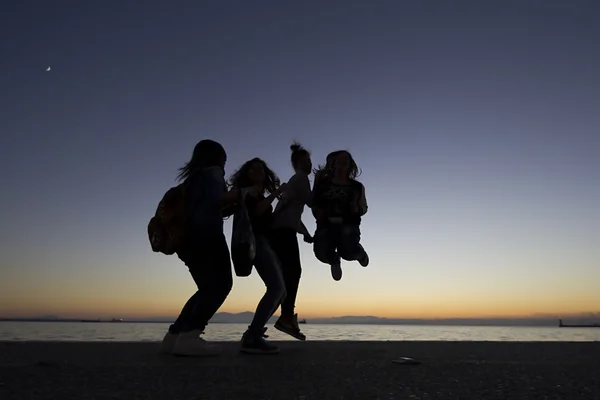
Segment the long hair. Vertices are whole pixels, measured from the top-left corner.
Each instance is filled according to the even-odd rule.
[[[261,163],[265,173],[265,180],[263,183],[264,192],[273,193],[280,187],[280,180],[276,174],[269,168],[265,161],[259,158],[254,158],[244,163],[237,171],[232,174],[229,180],[229,184],[231,188],[244,188],[253,186],[253,182],[250,180],[249,171],[254,163]]]
[[[306,149],[299,143],[295,141],[294,141],[292,145],[290,146],[291,154],[291,163],[294,168],[296,168],[297,163],[300,158],[306,155],[310,156],[310,152]]]
[[[331,177],[334,171],[336,158],[341,154],[345,153],[348,155],[350,162],[350,167],[348,173],[348,178],[351,180],[355,180],[362,172],[356,163],[351,154],[351,153],[345,150],[339,150],[329,153],[327,156],[325,165],[320,165],[315,169],[313,171],[315,175],[315,180],[322,177],[327,176]]]
[[[222,145],[215,141],[207,139],[199,142],[195,146],[191,160],[186,163],[183,167],[179,168],[179,172],[177,176],[178,181],[185,181],[198,171],[210,167],[223,165],[225,163],[227,155]]]

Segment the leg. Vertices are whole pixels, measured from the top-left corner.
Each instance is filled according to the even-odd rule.
[[[231,290],[233,283],[230,255],[226,240],[224,235],[215,240],[208,240],[204,239],[202,247],[205,251],[196,258],[192,259],[188,265],[193,278],[199,290],[191,298],[193,306],[190,310],[186,317],[182,326],[182,331],[200,330],[204,330],[209,321],[223,304]]]
[[[340,258],[336,251],[337,243],[337,230],[333,227],[320,227],[318,226],[314,236],[313,250],[315,255],[318,260],[326,264],[330,264],[339,262]]]
[[[305,336],[300,330],[295,312],[295,304],[299,283],[301,276],[301,263],[297,236],[297,232],[292,229],[280,229],[275,231],[271,239],[272,246],[280,261],[287,294],[281,306],[281,315],[275,324],[275,328],[300,340],[306,340]]]
[[[342,276],[342,272],[340,260],[340,257],[336,250],[338,246],[340,232],[340,228],[336,226],[329,226],[325,227],[321,226],[317,226],[314,238],[313,250],[315,255],[318,260],[331,266],[331,275],[334,280],[339,281]]]
[[[287,295],[281,306],[281,311],[282,315],[290,316],[294,315],[295,304],[299,283],[301,276],[301,265],[299,249],[297,237],[297,232],[291,229],[280,229],[275,232],[271,241],[272,247],[279,260],[285,284]]]
[[[280,305],[286,295],[285,285],[278,258],[273,251],[267,239],[263,236],[257,236],[256,241],[256,256],[254,262],[256,270],[265,284],[266,291],[258,305],[248,331],[244,335],[242,341],[242,351],[249,353],[274,353],[278,352],[278,348],[270,344],[263,338],[264,328],[266,324]]]
[[[177,336],[173,350],[174,354],[191,356],[196,355],[211,355],[218,354],[218,349],[206,344],[199,336],[204,330],[208,322],[225,300],[232,287],[232,276],[229,251],[223,234],[216,238],[202,238],[195,242],[197,247],[180,257],[187,265],[198,288],[197,292],[191,297],[183,308],[177,320],[170,328],[169,332]]]
[[[257,244],[255,262],[255,267],[257,272],[265,284],[266,288],[266,292],[257,306],[256,312],[250,327],[251,331],[256,333],[261,332],[264,327],[282,302],[286,295],[285,285],[279,262],[269,243],[265,237],[257,237]]]
[[[353,261],[358,260],[362,266],[368,266],[368,256],[360,242],[361,236],[359,225],[343,225],[341,229],[341,235],[338,248],[338,252],[343,259],[349,261]]]

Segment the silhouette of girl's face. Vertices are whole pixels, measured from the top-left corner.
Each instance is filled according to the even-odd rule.
[[[219,161],[219,165],[224,171],[226,164],[227,158],[226,155],[220,159]]]
[[[348,174],[350,169],[350,164],[351,166],[349,154],[346,152],[342,152],[336,156],[334,163],[334,169],[336,173],[344,174]]]
[[[262,162],[253,162],[248,172],[248,176],[253,185],[262,186],[266,178],[265,170]]]
[[[307,174],[310,174],[312,170],[312,163],[310,155],[307,153],[299,157],[296,163],[296,169],[302,171]]]

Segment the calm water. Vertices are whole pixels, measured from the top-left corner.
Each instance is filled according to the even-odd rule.
[[[476,327],[452,326],[383,325],[314,325],[306,324],[301,328],[309,340],[360,340],[369,341],[404,340],[475,341],[600,341],[600,329],[543,327]],[[49,322],[0,322],[0,341],[11,340],[90,341],[160,341],[169,325],[165,323],[109,323]],[[239,340],[248,325],[244,324],[210,324],[204,337],[208,340]],[[269,325],[268,333],[273,340],[292,340]]]

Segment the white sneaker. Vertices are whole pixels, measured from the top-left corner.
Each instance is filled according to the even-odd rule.
[[[162,341],[161,347],[159,353],[162,354],[170,354],[172,353],[176,343],[178,336],[178,334],[167,333],[164,337]]]
[[[220,347],[212,344],[210,344],[200,337],[202,331],[198,330],[188,332],[180,333],[175,343],[172,354],[179,356],[195,356],[199,357],[206,356],[215,356],[221,353]]]
[[[359,264],[363,267],[367,267],[369,264],[369,257],[367,253],[363,250],[363,254],[361,256],[358,260]]]
[[[332,278],[336,281],[337,281],[341,280],[342,276],[341,262],[339,261],[336,263],[331,264],[331,272]]]

